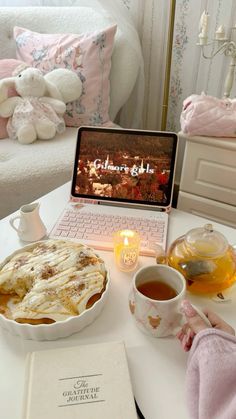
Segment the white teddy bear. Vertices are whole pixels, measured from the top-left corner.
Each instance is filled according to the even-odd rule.
[[[33,142],[37,139],[45,140],[53,138],[57,132],[62,133],[65,129],[65,124],[62,116],[66,109],[65,103],[78,99],[82,91],[82,84],[78,76],[72,71],[65,69],[57,69],[52,71],[45,76],[37,68],[27,68],[15,77],[4,79],[0,82],[0,116],[7,118],[10,117],[7,124],[7,130],[10,138],[16,139],[23,144],[29,144]],[[7,91],[9,86],[14,86],[19,96],[7,98]]]

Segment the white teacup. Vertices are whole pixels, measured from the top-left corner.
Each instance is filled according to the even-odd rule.
[[[166,265],[159,264],[143,267],[137,271],[133,279],[132,285],[129,297],[129,307],[137,325],[144,333],[156,337],[163,337],[176,334],[184,322],[183,316],[180,309],[181,303],[184,300],[186,292],[186,282],[184,276],[178,271]],[[159,282],[166,284],[171,287],[174,295],[172,299],[157,299],[157,294],[155,295],[155,299],[143,294],[144,289],[149,282],[158,282],[154,288],[157,288]],[[138,288],[142,289],[142,293],[139,289]]]
[[[19,215],[15,216],[10,219],[10,223],[13,228],[17,231],[19,238],[23,241],[30,242],[37,241],[43,238],[46,234],[46,228],[40,217],[39,212],[39,203],[35,203],[29,204],[24,205],[20,208]],[[20,220],[18,226],[14,225],[16,220]]]

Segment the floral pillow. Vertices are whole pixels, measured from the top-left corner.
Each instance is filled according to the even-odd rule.
[[[20,69],[25,68],[25,64],[21,61],[14,59],[4,59],[0,60],[0,79],[2,79],[14,76],[16,70],[16,72],[22,70]],[[8,134],[6,128],[8,120],[8,118],[4,118],[0,117],[0,139],[8,138]],[[14,88],[9,88],[8,91],[8,96],[10,97],[18,95]]]
[[[100,125],[109,122],[109,111],[110,83],[109,78],[113,45],[117,27],[114,25],[103,30],[79,35],[73,34],[42,34],[18,27],[14,27],[14,36],[16,44],[16,50],[17,58],[25,61],[28,65],[39,68],[44,74],[56,68],[66,68],[75,71],[80,78],[83,86],[81,95],[79,99],[73,102],[68,103],[65,116],[66,126],[94,125]]]

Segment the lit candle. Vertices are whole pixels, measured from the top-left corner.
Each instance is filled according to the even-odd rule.
[[[221,39],[225,39],[225,29],[223,25],[220,25],[216,31],[215,34],[215,39],[219,40]]]
[[[126,229],[128,230],[123,230],[117,231],[114,235],[114,254],[116,263],[120,270],[128,272],[133,270],[136,268],[138,261],[140,242],[140,238],[139,234],[135,231]]]

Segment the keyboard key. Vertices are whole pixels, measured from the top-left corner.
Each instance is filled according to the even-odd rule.
[[[78,232],[77,231],[76,238],[81,239],[83,238],[84,234],[83,232]]]
[[[102,242],[111,242],[113,241],[111,237],[107,236],[100,236],[93,234],[89,234],[85,233],[83,238],[86,240],[91,240],[98,241],[98,238],[100,238],[99,241]]]
[[[76,234],[76,232],[69,232],[68,235],[68,237],[73,238],[75,238]]]
[[[69,225],[69,221],[63,221],[63,219],[60,223],[60,225],[67,226]]]

